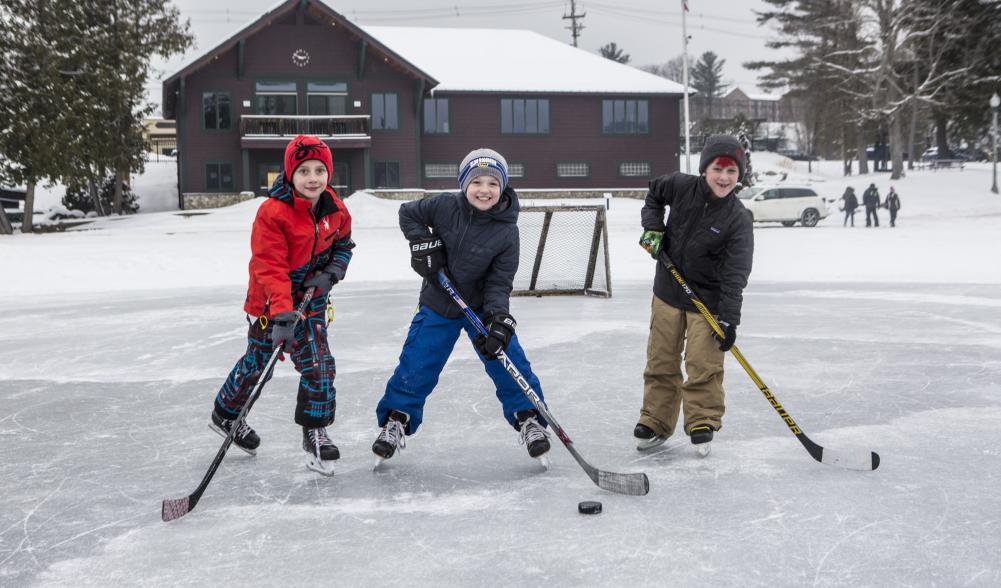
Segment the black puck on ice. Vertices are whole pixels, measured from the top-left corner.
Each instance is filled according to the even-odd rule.
[[[583,501],[578,504],[578,510],[580,514],[586,514],[590,515],[602,513],[602,503],[597,501]]]

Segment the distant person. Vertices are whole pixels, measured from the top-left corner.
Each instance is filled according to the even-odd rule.
[[[488,149],[476,149],[466,156],[459,167],[458,184],[460,190],[402,204],[399,210],[399,226],[410,244],[411,266],[423,279],[419,302],[395,370],[376,409],[377,425],[382,428],[371,448],[380,461],[394,456],[423,423],[425,402],[434,389],[460,335],[464,329],[493,384],[506,421],[518,433],[530,456],[545,462],[544,455],[551,449],[544,420],[498,359],[502,350],[541,398],[543,392],[515,333],[516,322],[509,312],[510,295],[519,263],[518,196],[508,182],[508,163],[498,152]],[[436,275],[439,270],[445,270],[471,309],[481,318],[489,335],[481,336],[465,317],[463,311],[439,284]]]
[[[872,182],[863,195],[863,202],[866,212],[866,227],[874,226],[878,228],[879,224],[877,210],[880,205],[880,199],[878,189]]]
[[[899,195],[891,185],[891,187],[884,204],[884,206],[889,210],[890,220],[890,226],[895,228],[895,222],[899,209],[901,208]]]
[[[741,316],[742,294],[751,270],[753,253],[752,217],[735,194],[739,179],[744,177],[746,161],[744,150],[734,136],[722,135],[709,137],[700,157],[699,176],[677,173],[652,179],[641,214],[643,233],[639,244],[658,262],[665,251],[705,305],[715,314],[724,334],[720,339],[663,263],[658,263],[654,279],[642,408],[633,433],[639,450],[647,450],[662,444],[675,432],[680,411],[684,412],[683,429],[702,456],[708,453],[709,443],[721,427],[724,410],[724,354],[733,346]]]
[[[845,215],[843,226],[848,226],[849,222],[853,228],[854,226],[854,215],[858,205],[858,201],[853,188],[849,186],[846,189],[842,197],[843,204],[843,208]]]
[[[270,188],[270,196],[259,207],[252,227],[248,290],[244,307],[250,325],[246,353],[235,365],[216,397],[209,427],[223,435],[228,435],[250,393],[263,374],[261,370],[276,347],[290,354],[294,367],[300,374],[294,420],[302,429],[302,446],[307,455],[307,467],[325,475],[333,474],[331,461],[339,459],[339,448],[329,439],[327,429],[335,419],[335,362],[328,346],[326,314],[328,291],[343,279],[355,245],[351,237],[351,217],[345,205],[328,185],[332,172],[332,156],[329,147],[316,137],[301,134],[286,145],[283,169]],[[255,455],[260,442],[258,434],[244,421],[239,424],[233,442],[248,454]],[[296,308],[309,287],[315,287],[312,299],[302,315],[297,315]]]

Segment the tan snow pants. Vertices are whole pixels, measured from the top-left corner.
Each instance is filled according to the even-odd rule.
[[[687,435],[695,425],[708,425],[719,431],[724,410],[723,370],[724,356],[712,334],[712,328],[698,312],[688,312],[674,307],[653,296],[647,354],[647,362],[644,374],[644,397],[639,422],[651,428],[659,435],[669,436],[674,433],[679,412],[684,407],[684,430]],[[686,382],[681,369],[682,355],[685,363]]]

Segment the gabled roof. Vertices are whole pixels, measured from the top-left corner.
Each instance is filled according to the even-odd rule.
[[[362,26],[365,31],[440,81],[433,91],[479,92],[526,92],[683,95],[683,85],[527,30],[369,26]]]
[[[174,118],[175,96],[181,79],[205,67],[220,55],[234,48],[242,40],[247,39],[289,13],[293,12],[301,5],[316,15],[326,19],[341,30],[346,30],[353,38],[368,41],[368,51],[373,51],[387,58],[406,72],[416,78],[424,78],[430,87],[438,83],[436,79],[354,24],[320,0],[283,0],[282,2],[212,49],[205,53],[163,82],[163,113],[166,118]]]

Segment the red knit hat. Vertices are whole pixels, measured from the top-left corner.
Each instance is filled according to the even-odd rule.
[[[291,183],[296,168],[304,162],[313,159],[321,161],[327,169],[329,178],[333,178],[332,165],[332,155],[328,146],[315,136],[302,134],[290,141],[285,150],[284,161],[285,180]]]

